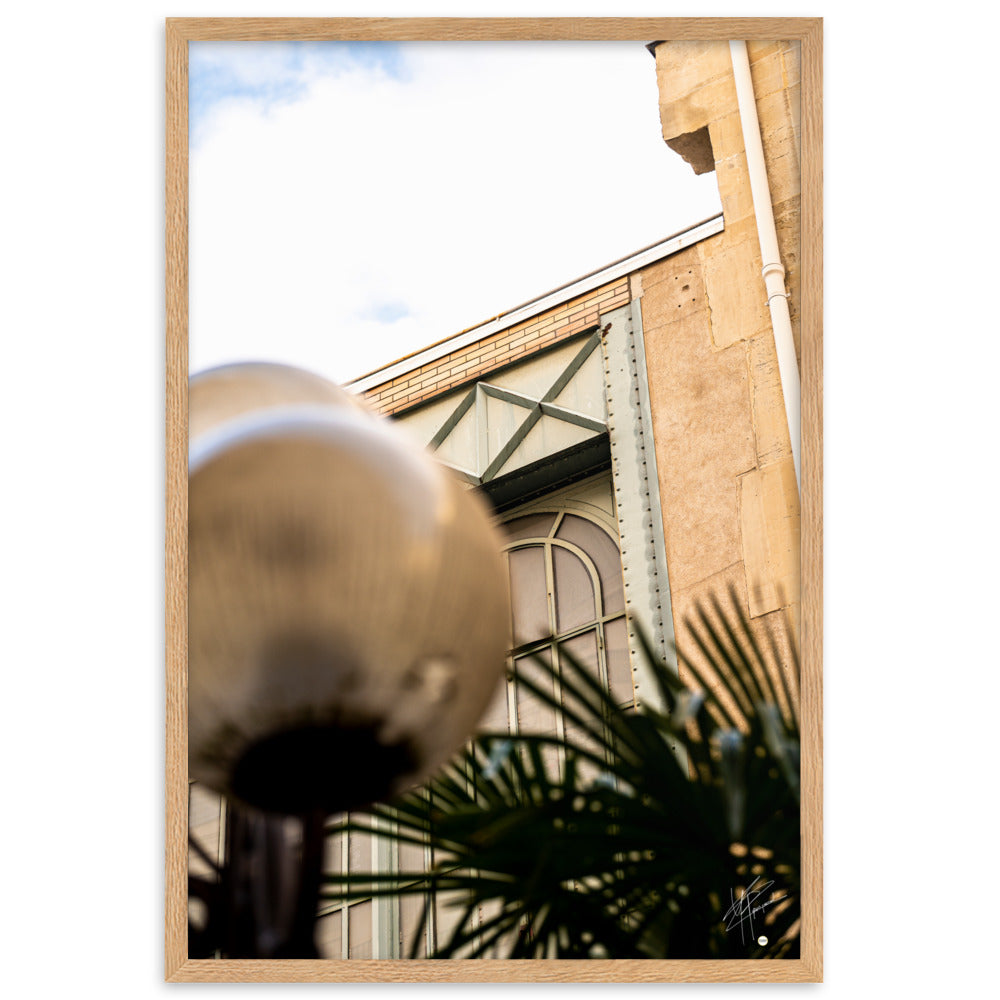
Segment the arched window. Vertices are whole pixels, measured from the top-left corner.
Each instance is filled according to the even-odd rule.
[[[621,556],[616,538],[596,521],[569,510],[520,515],[501,526],[507,540],[504,553],[510,580],[512,604],[509,662],[517,676],[552,685],[553,697],[563,699],[558,681],[539,669],[534,655],[556,663],[558,675],[565,650],[582,662],[608,687],[619,704],[632,705],[635,698],[628,652]],[[577,736],[563,716],[512,679],[500,687],[479,727],[491,731],[525,731]],[[371,958],[374,940],[383,933],[372,925],[380,900],[358,899],[347,909],[341,904],[332,905],[320,924],[320,942],[324,957]],[[447,940],[461,912],[460,907],[434,906],[425,923],[421,918],[424,899],[413,894],[400,897],[398,915],[387,920],[399,938],[391,946],[408,955],[419,926],[424,939],[419,954],[432,952],[434,940]],[[358,834],[342,835],[332,839],[328,868],[335,871],[360,871],[376,859],[376,849]],[[417,845],[402,845],[397,863],[400,870],[415,870],[432,865],[436,859]],[[600,767],[581,761],[577,770],[585,782],[598,776]],[[553,773],[562,763],[553,747],[542,754]],[[495,913],[486,909],[478,917],[486,921]]]
[[[523,515],[503,524],[508,543],[504,551],[510,580],[512,610],[510,662],[516,678],[527,678],[549,691],[557,702],[562,702],[560,679],[567,652],[591,670],[621,706],[634,705],[635,696],[628,650],[621,558],[617,541],[598,523],[573,512],[554,511]],[[531,731],[561,736],[574,735],[572,724],[550,705],[540,700],[514,679],[498,692],[481,724],[486,730]],[[536,657],[556,666],[555,676],[539,668]],[[546,756],[554,764],[558,761],[554,752]]]

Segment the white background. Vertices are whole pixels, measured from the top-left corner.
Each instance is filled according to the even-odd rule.
[[[840,3],[826,19],[825,511],[826,989],[845,997],[921,983],[935,990],[977,986],[995,949],[994,909],[997,651],[993,628],[998,552],[996,518],[996,262],[995,15],[953,2],[940,18],[901,23],[872,4]],[[612,4],[494,4],[475,12],[460,4],[296,5],[194,0],[173,9],[133,2],[57,3],[5,13],[2,92],[2,425],[4,429],[2,663],[3,859],[0,942],[8,981],[31,978],[30,992],[149,996],[162,986],[163,730],[163,19],[164,15],[609,14]],[[802,14],[801,4],[728,4],[711,14]],[[626,6],[613,14],[658,15],[692,12],[663,3]]]

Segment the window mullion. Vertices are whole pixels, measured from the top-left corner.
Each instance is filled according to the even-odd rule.
[[[350,898],[348,897],[342,903],[340,913],[342,931],[341,935],[342,951],[342,958],[346,961],[349,957],[349,910]],[[341,871],[350,873],[349,863],[349,839],[351,834],[345,830],[341,838]]]
[[[556,637],[558,625],[556,614],[555,585],[555,578],[553,556],[553,547],[551,541],[547,540],[545,546],[545,561],[546,583],[549,606],[549,623],[551,634]],[[549,657],[554,684],[553,696],[557,704],[562,706],[561,663],[558,657],[558,640],[553,640],[548,643]],[[561,742],[565,739],[565,723],[562,711],[556,710],[555,715],[556,735]],[[565,756],[562,748],[557,748],[557,764],[560,775],[565,773]],[[560,513],[555,522],[551,535],[556,532],[564,514]]]

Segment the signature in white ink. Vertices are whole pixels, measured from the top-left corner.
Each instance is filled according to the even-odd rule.
[[[723,917],[727,931],[739,926],[743,943],[755,940],[754,917],[761,921],[764,910],[769,906],[781,901],[785,896],[769,900],[761,900],[762,896],[769,892],[774,884],[773,879],[759,885],[759,875],[743,892],[739,898],[735,898],[731,889],[731,905]]]

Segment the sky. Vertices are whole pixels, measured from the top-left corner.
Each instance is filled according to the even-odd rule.
[[[661,141],[654,59],[638,42],[258,42],[192,42],[190,46],[190,361],[192,372],[235,360],[274,360],[306,367],[340,383],[351,380],[479,323],[720,212],[715,174],[699,176]]]

